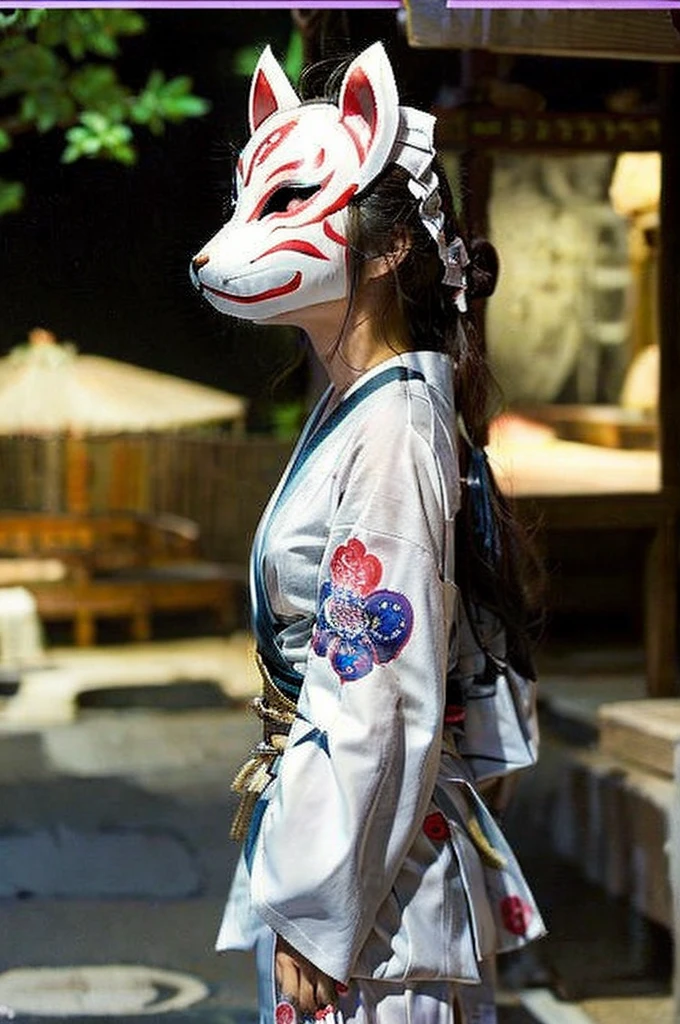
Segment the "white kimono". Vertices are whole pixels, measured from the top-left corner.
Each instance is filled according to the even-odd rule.
[[[455,732],[445,725],[447,671],[461,655],[454,564],[454,521],[460,498],[450,358],[443,353],[421,352],[400,354],[363,375],[324,423],[322,398],[260,523],[253,554],[255,620],[273,616],[278,652],[301,680],[297,712],[285,749],[261,798],[218,937],[218,949],[249,948],[266,925],[343,986],[364,987],[364,1016],[345,1007],[345,1019],[378,1020],[366,1007],[376,992],[429,991],[448,1006],[456,990],[464,1021],[495,1021],[485,962],[544,933],[543,923],[516,860],[476,790],[473,770],[457,751]],[[468,676],[480,670],[477,647],[469,656]]]

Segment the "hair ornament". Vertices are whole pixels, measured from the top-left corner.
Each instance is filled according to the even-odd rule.
[[[465,313],[467,309],[466,291],[467,287],[467,276],[464,269],[470,264],[470,259],[461,236],[455,236],[450,244],[444,246],[444,251],[440,248],[440,256],[445,268],[443,283],[453,289],[455,305],[460,313]]]
[[[434,132],[435,118],[428,113],[409,107],[400,107],[400,120],[394,147],[389,159],[405,169],[410,175],[408,186],[411,193],[418,202],[418,209],[421,222],[435,243],[444,269],[443,284],[453,289],[455,305],[461,314],[467,311],[466,291],[467,281],[465,270],[470,261],[462,239],[458,235],[447,245],[444,232],[444,213],[442,209],[438,177],[432,165],[436,154],[434,143]]]

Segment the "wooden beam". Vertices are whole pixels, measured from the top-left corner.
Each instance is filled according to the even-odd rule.
[[[488,150],[498,149],[538,151],[544,153],[552,151],[600,152],[640,151],[657,150],[660,144],[661,130],[659,118],[651,115],[622,115],[595,113],[550,113],[528,114],[505,110],[462,107],[454,110],[434,110],[437,117],[437,144],[441,148]]]
[[[648,655],[656,664],[656,670],[662,680],[661,691],[651,692],[655,695],[677,693],[677,627],[678,519],[680,484],[680,307],[680,139],[677,132],[677,113],[680,102],[680,69],[671,64],[660,69],[662,181],[660,215],[659,329],[660,359],[659,424],[662,485],[668,511],[664,522],[660,524],[656,542],[651,551],[648,569],[652,582],[647,588],[647,619],[655,618],[659,621],[653,630],[663,639],[661,649],[653,643],[648,646]]]

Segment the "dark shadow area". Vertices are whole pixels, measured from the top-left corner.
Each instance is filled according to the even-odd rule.
[[[541,713],[541,755],[538,766],[522,775],[514,800],[503,823],[504,830],[517,854],[543,914],[549,935],[520,953],[500,958],[501,979],[508,988],[549,987],[557,997],[570,1001],[657,994],[666,995],[671,992],[673,955],[672,938],[669,931],[637,912],[626,900],[610,896],[603,888],[586,880],[580,868],[555,855],[553,838],[559,781],[574,740],[555,730],[555,719]]]
[[[77,695],[76,704],[79,711],[126,710],[152,710],[156,712],[179,712],[198,709],[218,708],[223,710],[235,708],[238,703],[227,696],[217,683],[210,681],[178,681],[160,685],[134,685],[122,687],[105,687],[83,691]]]

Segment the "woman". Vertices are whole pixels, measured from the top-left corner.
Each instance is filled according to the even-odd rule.
[[[295,324],[305,330],[331,380],[260,523],[252,558],[253,614],[265,692],[256,704],[266,735],[234,782],[243,799],[234,832],[245,837],[244,853],[220,931],[218,949],[258,947],[262,1021],[290,1024],[298,1014],[365,1022],[494,1022],[493,957],[543,933],[542,921],[513,856],[479,793],[477,785],[531,762],[535,755],[530,684],[515,678],[525,700],[500,739],[487,707],[508,691],[495,683],[525,599],[513,569],[517,541],[498,512],[498,498],[483,457],[487,369],[463,323],[468,298],[490,293],[495,279],[495,255],[487,244],[465,249],[434,161],[433,117],[399,105],[392,69],[378,43],[352,61],[340,83],[336,102],[302,103],[268,49],[254,72],[249,105],[251,137],[239,160],[234,216],[192,261],[193,282],[220,311],[262,322]]]

